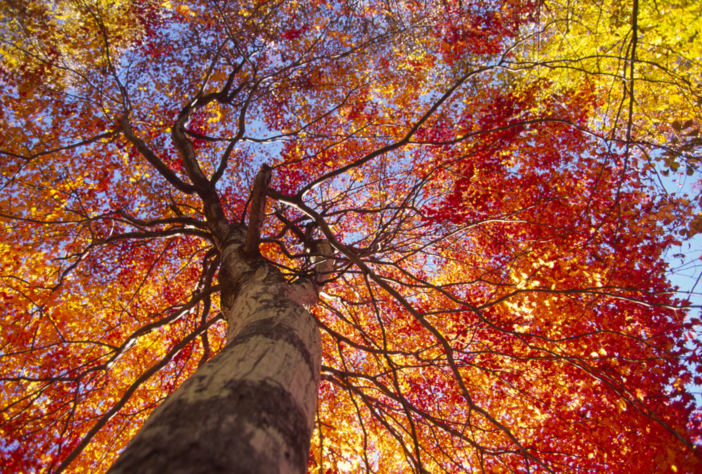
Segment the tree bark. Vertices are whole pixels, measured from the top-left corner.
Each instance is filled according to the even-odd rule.
[[[221,352],[200,368],[156,409],[108,472],[112,474],[246,473],[269,474],[306,472],[317,401],[321,362],[321,337],[316,321],[307,309],[317,301],[317,284],[309,280],[289,284],[280,272],[261,258],[243,253],[244,235],[240,230],[223,246],[220,278],[223,311],[227,313],[229,326],[226,346]],[[327,262],[318,265],[328,271]]]

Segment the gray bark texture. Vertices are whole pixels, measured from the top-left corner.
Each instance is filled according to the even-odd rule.
[[[244,252],[245,232],[234,230],[221,248],[220,284],[222,288],[222,306],[228,317],[227,344],[221,352],[201,367],[156,409],[108,472],[112,474],[145,474],[254,473],[261,474],[306,473],[316,410],[321,361],[321,337],[316,321],[307,309],[317,301],[318,284],[310,279],[290,284],[280,272],[260,257],[248,255]],[[329,273],[329,261],[317,264]]]

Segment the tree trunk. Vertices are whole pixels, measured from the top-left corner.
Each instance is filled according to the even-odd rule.
[[[306,308],[317,301],[317,285],[308,279],[296,284],[289,284],[280,272],[258,257],[251,259],[244,256],[241,238],[224,248],[220,273],[222,292],[222,306],[228,317],[229,327],[226,348],[201,367],[156,409],[110,470],[109,474],[146,473],[160,474],[197,473],[306,473],[317,400],[321,361],[321,337],[315,320]]]

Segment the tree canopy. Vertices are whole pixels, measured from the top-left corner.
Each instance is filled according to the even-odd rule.
[[[260,252],[292,281],[311,274],[319,242],[332,244],[334,268],[316,306],[311,308],[321,330],[323,349],[318,413],[309,464],[310,472],[700,472],[700,426],[690,384],[702,384],[696,314],[668,282],[665,252],[702,229],[697,198],[666,192],[661,180],[670,175],[699,172],[702,112],[702,4],[694,1],[383,0],[299,1],[14,0],[0,3],[0,125],[0,299],[4,304],[0,325],[0,463],[12,472],[104,472],[135,434],[153,409],[225,345],[227,318],[219,306],[230,296],[220,284],[221,234],[212,213],[217,211],[230,222],[262,226]],[[263,222],[251,222],[253,180],[261,167],[271,173]]]

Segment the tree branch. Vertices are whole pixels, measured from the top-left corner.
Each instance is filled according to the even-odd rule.
[[[259,251],[258,247],[260,240],[261,229],[265,219],[266,191],[270,182],[272,174],[271,167],[264,163],[260,169],[256,176],[252,193],[251,206],[248,229],[244,246],[244,254],[251,256],[257,255]]]
[[[198,188],[190,184],[184,182],[164,163],[156,155],[146,144],[146,143],[135,135],[132,130],[127,113],[121,117],[121,128],[124,135],[127,140],[134,145],[143,157],[172,185],[185,194],[195,194],[198,190]]]

